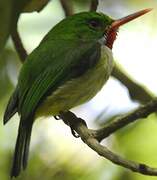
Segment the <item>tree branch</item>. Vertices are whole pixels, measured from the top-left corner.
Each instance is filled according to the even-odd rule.
[[[11,34],[12,40],[14,44],[16,50],[19,56],[21,62],[23,63],[25,60],[27,56],[27,53],[24,47],[21,39],[17,29],[17,24],[16,27],[14,29]]]
[[[71,2],[68,0],[60,0],[60,2],[65,13],[65,16],[68,16],[73,15],[73,8]]]
[[[98,0],[91,0],[90,11],[96,11],[98,6],[98,2],[99,4]]]
[[[129,92],[129,94],[132,100],[135,100],[143,104],[144,104],[148,102],[154,98],[152,94],[142,86],[139,84],[135,82],[129,77],[126,74],[123,70],[118,67],[119,66],[115,64],[115,65],[112,72],[112,76],[119,80],[120,82],[126,86]]]
[[[94,133],[94,137],[100,141],[107,137],[116,131],[135,121],[139,120],[143,118],[145,118],[152,113],[156,112],[157,108],[157,98],[155,98],[155,99],[151,101],[145,105],[143,105],[138,108],[132,112],[126,114],[122,116],[115,118],[113,121],[105,123],[103,128],[100,129],[95,131]]]
[[[156,176],[157,176],[157,170],[156,168],[152,168],[144,164],[124,159],[124,158],[117,155],[109,150],[104,146],[103,146],[98,142],[108,136],[112,133],[124,126],[134,121],[147,116],[153,112],[157,109],[157,99],[156,99],[144,106],[142,106],[133,112],[113,121],[105,126],[104,128],[97,130],[89,130],[84,120],[80,118],[76,117],[76,115],[69,111],[65,113],[61,112],[60,117],[64,122],[66,124],[69,126],[78,133],[84,143],[85,143],[92,149],[100,155],[109,160],[115,164],[116,164],[136,172],[147,175]],[[107,129],[108,133],[105,133]]]
[[[147,105],[139,107],[138,109],[130,113],[125,115],[122,117],[117,118],[111,122],[104,124],[106,125],[102,128],[97,130],[89,130],[84,120],[78,118],[72,113],[70,111],[65,113],[61,113],[60,116],[67,125],[69,126],[78,133],[81,138],[87,145],[101,156],[105,157],[106,158],[116,164],[124,167],[136,172],[147,175],[153,175],[157,176],[157,169],[153,168],[150,167],[144,164],[137,163],[129,160],[125,160],[125,159],[115,154],[109,150],[104,146],[101,145],[100,142],[102,140],[119,129],[135,121],[145,117],[157,110],[157,99],[154,99],[154,100],[147,104]],[[141,102],[144,103],[148,101],[153,98],[145,89],[133,81],[122,71],[116,66],[114,70],[112,75],[122,82],[129,90],[129,92],[132,98]],[[17,30],[17,28],[15,28],[15,29],[12,33],[12,38],[16,49],[22,62],[26,59],[27,55],[27,53],[23,45]],[[73,14],[73,9],[69,1],[65,0],[60,0],[60,1],[65,12],[65,15],[68,16]],[[94,0],[91,1],[91,6],[90,10],[96,10],[98,3],[98,1]],[[137,90],[140,95],[141,93],[143,97],[139,96],[136,92]]]

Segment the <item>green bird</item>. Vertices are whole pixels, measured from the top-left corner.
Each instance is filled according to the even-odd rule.
[[[152,9],[145,9],[118,20],[114,20],[106,15],[101,13],[93,12],[82,12],[66,18],[53,27],[43,39],[39,45],[27,58],[21,69],[18,80],[18,83],[8,103],[4,116],[4,124],[6,124],[13,115],[18,112],[20,120],[11,173],[11,177],[15,177],[19,175],[22,169],[26,169],[27,165],[31,135],[32,128],[34,120],[38,117],[52,116],[56,116],[63,112],[70,110],[72,108],[88,101],[96,95],[101,89],[109,77],[113,67],[112,49],[113,43],[116,38],[118,27],[150,11]]]

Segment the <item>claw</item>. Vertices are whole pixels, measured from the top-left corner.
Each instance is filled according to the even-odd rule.
[[[57,120],[61,120],[62,119],[58,116],[55,116],[53,117]]]
[[[72,135],[76,138],[77,138],[81,137],[75,132],[77,131],[73,130],[70,126],[71,130]]]

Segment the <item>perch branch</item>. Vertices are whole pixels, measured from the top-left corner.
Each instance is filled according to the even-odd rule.
[[[105,123],[103,128],[99,129],[100,130],[95,130],[94,135],[94,137],[100,141],[107,137],[116,131],[135,121],[139,120],[143,118],[145,118],[149,115],[154,112],[156,112],[157,108],[157,98],[153,98],[155,99],[151,101],[145,105],[142,105],[138,108],[132,112],[126,114],[122,116],[115,118],[113,121]]]
[[[147,175],[156,176],[157,176],[157,170],[156,168],[152,168],[142,163],[138,163],[133,161],[127,160],[122,157],[121,157],[109,150],[104,146],[99,143],[99,140],[100,136],[95,136],[94,130],[89,130],[85,122],[85,121],[80,118],[76,117],[76,115],[69,111],[65,113],[61,112],[60,117],[64,122],[64,123],[71,127],[72,129],[76,131],[81,138],[83,142],[87,144],[87,145],[101,156],[109,160],[115,164],[116,164],[136,172]],[[157,107],[157,100],[154,100],[146,106],[144,106],[138,109],[129,115],[129,116],[127,114],[126,119],[127,119],[127,115],[129,118],[128,119],[137,119],[141,117],[144,117],[153,112]],[[118,130],[120,128],[118,124],[117,127]],[[112,129],[113,129],[112,125],[111,128]],[[102,132],[105,133],[105,131]],[[128,120],[127,123],[128,125]]]
[[[65,113],[61,113],[60,117],[62,118],[65,123],[78,133],[81,138],[87,145],[101,156],[105,157],[106,158],[116,164],[124,167],[136,172],[141,173],[147,175],[157,175],[157,169],[149,167],[147,165],[134,162],[129,160],[125,160],[125,159],[115,154],[99,143],[100,141],[119,129],[134,121],[147,116],[153,112],[157,109],[157,101],[155,98],[153,101],[144,106],[142,106],[133,112],[118,118],[111,122],[106,124],[104,127],[98,130],[90,130],[82,119],[78,118],[72,113],[70,111]],[[17,27],[12,33],[12,38],[22,63],[26,58],[27,56],[27,53],[23,45],[17,30]],[[129,88],[129,87],[126,81],[128,81],[128,77],[122,72],[117,68],[115,68],[112,75],[121,81]],[[64,0],[61,0],[62,5],[64,9],[66,17],[67,16],[73,14],[73,11],[71,5],[68,1]],[[96,10],[97,5],[95,4],[94,6],[94,1],[92,1],[93,5],[91,5],[91,10]],[[152,97],[148,95],[148,97],[147,101],[151,99],[152,99]],[[134,84],[131,80],[129,84]],[[137,98],[135,99],[140,100],[142,99]],[[145,101],[141,100],[143,102],[147,102]],[[136,83],[135,86],[137,86]],[[142,93],[141,90],[140,93]]]

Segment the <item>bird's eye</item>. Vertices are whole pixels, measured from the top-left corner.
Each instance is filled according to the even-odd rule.
[[[89,23],[90,27],[95,28],[96,29],[101,27],[101,26],[100,22],[93,20],[92,19]]]

